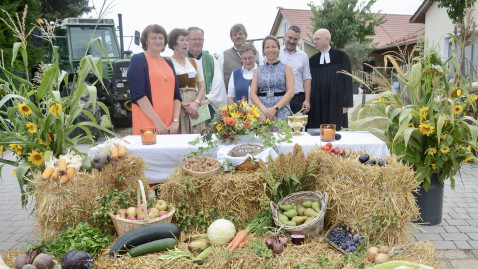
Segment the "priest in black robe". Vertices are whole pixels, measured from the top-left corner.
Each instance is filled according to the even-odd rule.
[[[337,130],[348,127],[348,117],[347,112],[349,107],[353,107],[352,77],[339,72],[344,71],[351,72],[351,68],[348,55],[344,52],[330,47],[331,36],[329,31],[325,29],[320,29],[315,32],[313,38],[316,49],[320,51],[309,59],[310,69],[312,78],[311,85],[311,97],[310,101],[311,107],[309,115],[307,128],[319,128],[321,124],[335,124]]]

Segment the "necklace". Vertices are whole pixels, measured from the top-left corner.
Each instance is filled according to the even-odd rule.
[[[174,56],[173,54],[172,58],[173,58],[184,68],[186,68],[186,58],[182,59],[179,59],[175,57]]]
[[[164,76],[164,80],[167,81],[167,77],[165,71],[164,73],[163,68],[164,66],[162,57],[161,57],[158,59],[151,57],[148,55],[152,60],[151,62],[153,62],[159,72]],[[161,64],[161,66],[157,64],[158,60]]]

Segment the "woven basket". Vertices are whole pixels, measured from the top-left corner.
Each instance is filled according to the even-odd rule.
[[[273,202],[270,203],[273,214],[273,218],[276,225],[280,227],[284,230],[292,234],[303,234],[307,236],[312,236],[319,235],[324,228],[324,219],[328,201],[328,196],[326,192],[322,194],[318,192],[308,191],[303,191],[290,194],[282,199],[277,205]],[[313,201],[320,201],[321,209],[317,217],[308,223],[297,226],[289,226],[282,223],[278,220],[278,215],[283,213],[279,206],[282,205],[292,203],[301,203],[308,200]]]
[[[344,227],[347,231],[351,231],[362,236],[363,240],[361,243],[361,245],[366,245],[366,238],[364,237],[362,232],[355,229],[353,229],[349,226],[343,223],[344,222],[341,222],[337,223],[329,229],[325,236],[326,240],[330,234],[332,230],[338,227]],[[331,241],[329,241],[328,244],[343,254],[348,254],[348,253]]]
[[[184,164],[182,167],[185,172],[193,176],[200,178],[205,178],[210,177],[216,175],[219,171],[221,167],[219,165],[219,167],[209,171],[203,172],[199,172],[193,171],[184,167]],[[210,157],[206,157],[209,159],[212,159],[217,161],[218,160]]]
[[[251,158],[248,158],[245,160],[240,164],[236,166],[235,167],[235,171],[248,172],[252,172],[256,171],[259,167],[259,162],[255,161],[252,161]]]
[[[147,212],[147,202],[143,184],[139,179],[138,183],[137,196],[137,205],[141,207],[141,197],[142,199],[145,212],[145,220],[130,220],[119,217],[117,217],[113,214],[109,214],[113,222],[118,235],[121,236],[127,232],[135,228],[146,225],[154,223],[158,223],[171,222],[173,215],[175,212],[175,208],[169,205],[167,208],[168,214],[152,220],[149,219]]]

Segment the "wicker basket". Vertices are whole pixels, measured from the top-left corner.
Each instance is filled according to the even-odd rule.
[[[322,194],[318,192],[308,191],[304,191],[293,193],[283,198],[277,205],[271,201],[270,205],[273,213],[273,218],[276,225],[282,227],[282,229],[293,234],[297,233],[299,234],[303,234],[307,236],[312,236],[319,235],[324,228],[324,219],[328,201],[328,196],[326,192]],[[297,203],[305,201],[309,201],[307,200],[315,201],[319,200],[321,205],[321,209],[317,217],[308,223],[297,226],[289,226],[282,223],[278,220],[278,215],[282,213],[282,210],[278,206],[291,203]]]
[[[185,172],[193,176],[200,178],[205,178],[210,177],[216,175],[219,171],[221,167],[220,166],[212,170],[204,172],[199,172],[193,171],[184,167],[184,164],[182,167]],[[206,157],[209,159],[212,159],[217,161],[218,160],[210,157]]]
[[[256,171],[259,167],[259,162],[255,161],[252,161],[251,158],[248,158],[245,160],[240,164],[236,166],[235,167],[235,171],[248,172],[252,172]]]
[[[347,225],[341,222],[339,222],[332,226],[326,234],[325,236],[326,240],[330,234],[332,230],[338,227],[344,227],[347,231],[351,231],[362,236],[363,240],[361,243],[362,246],[362,244],[365,245],[366,243],[366,238],[364,237],[362,232],[355,229],[353,229]],[[331,241],[329,241],[328,244],[338,251],[342,253],[343,254],[348,254],[348,253]]]
[[[135,228],[149,224],[158,223],[171,222],[173,215],[175,212],[175,208],[169,205],[167,208],[168,214],[152,220],[149,219],[147,212],[147,202],[143,184],[139,179],[138,183],[137,196],[137,205],[141,207],[141,199],[142,197],[145,214],[145,220],[130,220],[118,217],[113,214],[109,214],[113,222],[118,235],[121,236],[127,232]]]

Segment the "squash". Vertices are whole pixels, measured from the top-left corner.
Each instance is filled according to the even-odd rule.
[[[134,257],[150,253],[162,251],[170,249],[174,249],[174,248],[178,243],[176,239],[172,238],[163,238],[165,239],[161,239],[153,241],[137,246],[133,248],[129,251],[130,256]]]
[[[109,258],[115,258],[115,255],[123,254],[129,250],[132,247],[138,246],[149,242],[161,239],[168,238],[180,238],[180,232],[179,228],[176,224],[172,223],[153,223],[155,224],[150,224],[133,229],[118,238],[111,248],[109,254]]]

